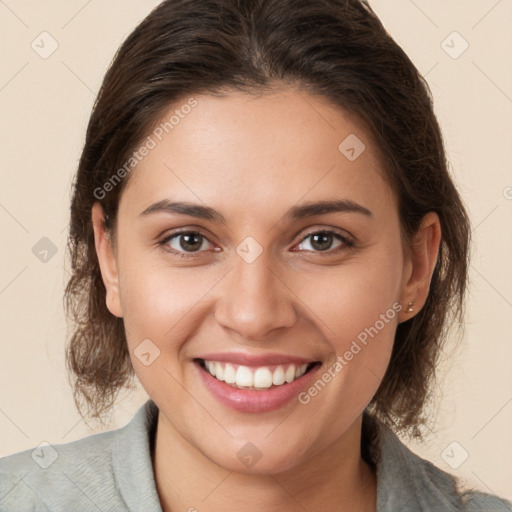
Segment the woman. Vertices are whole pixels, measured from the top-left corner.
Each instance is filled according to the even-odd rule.
[[[2,510],[76,510],[219,511],[244,510],[400,511],[511,510],[510,504],[497,497],[459,488],[454,478],[408,451],[393,432],[418,434],[446,326],[451,319],[461,315],[466,282],[469,229],[467,215],[449,175],[440,132],[426,83],[365,2],[350,0],[168,0],[155,9],[124,42],[105,77],[90,122],[74,188],[69,239],[73,273],[67,288],[67,305],[76,322],[66,356],[80,411],[99,418],[112,407],[118,391],[136,376],[151,397],[126,427],[66,444],[16,454],[2,459]]]

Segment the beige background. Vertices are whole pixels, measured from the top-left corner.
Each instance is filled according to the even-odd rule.
[[[0,81],[2,161],[0,199],[1,252],[0,297],[2,347],[0,393],[0,456],[38,445],[43,440],[53,444],[71,441],[94,432],[83,423],[75,410],[65,373],[63,358],[66,329],[62,307],[62,293],[66,275],[64,255],[71,180],[77,165],[91,108],[104,73],[118,46],[135,26],[158,2],[154,0],[54,0],[50,1],[0,0],[0,29],[3,52]],[[433,430],[423,445],[408,443],[417,452],[478,488],[512,498],[512,269],[512,143],[512,30],[512,2],[508,0],[375,0],[370,2],[391,34],[427,78],[435,98],[435,108],[443,128],[454,175],[470,211],[473,224],[474,245],[465,335],[458,349],[442,367],[438,406],[433,412]],[[125,424],[147,397],[143,390],[120,401],[112,428]],[[51,240],[58,252],[43,263],[31,250],[43,236]],[[58,49],[45,60],[31,48],[32,41],[50,50],[49,36],[38,36],[45,30],[58,42]],[[466,40],[470,47],[453,59],[464,47]]]

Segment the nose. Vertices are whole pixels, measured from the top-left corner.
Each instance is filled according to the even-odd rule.
[[[217,302],[215,314],[216,320],[221,326],[237,332],[242,338],[255,341],[263,339],[271,332],[277,329],[292,326],[296,321],[296,313],[293,303],[293,293],[287,285],[268,264],[268,260],[262,255],[250,264],[240,258],[236,257],[234,267],[227,277],[222,290],[222,295]]]

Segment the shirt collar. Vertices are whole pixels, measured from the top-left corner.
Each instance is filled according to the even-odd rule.
[[[363,420],[367,427],[367,431],[372,432],[375,440],[371,445],[371,455],[376,464],[377,476],[377,512],[425,512],[435,510],[441,510],[445,512],[459,511],[463,507],[457,492],[455,478],[410,451],[392,431],[381,421],[364,413]]]
[[[133,418],[125,427],[121,428],[112,448],[112,458],[115,477],[120,493],[125,501],[127,510],[145,510],[153,512],[162,512],[156,488],[151,457],[152,445],[158,417],[158,406],[150,399],[140,407]]]
[[[363,442],[370,446],[368,453],[376,469],[377,479],[377,512],[424,512],[434,510],[442,510],[446,512],[461,510],[461,503],[457,495],[454,478],[411,452],[398,438],[393,432],[380,421],[365,412],[363,419]],[[121,429],[115,439],[112,454],[115,477],[121,494],[129,510],[147,510],[162,512],[156,488],[151,455],[158,416],[158,406],[150,399],[140,407],[131,421]]]

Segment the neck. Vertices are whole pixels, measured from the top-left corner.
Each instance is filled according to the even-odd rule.
[[[191,511],[210,512],[230,512],[234,511],[255,512],[263,510],[270,512],[317,510],[343,512],[355,510],[362,512],[375,512],[376,502],[376,478],[374,472],[362,458],[360,450],[361,434],[361,417],[341,436],[326,449],[299,465],[289,470],[275,474],[250,474],[231,471],[216,464],[206,457],[178,433],[160,412],[155,437],[155,448],[153,462],[156,485],[163,512]]]

